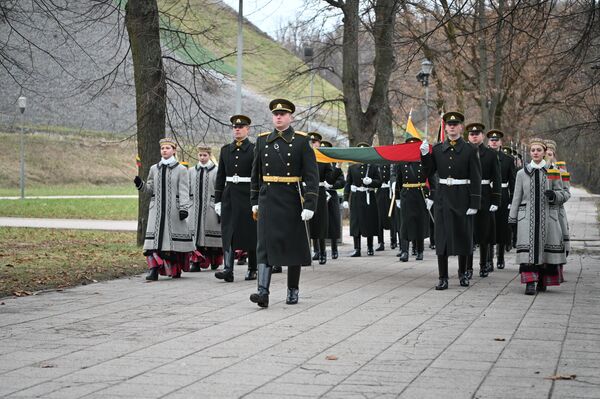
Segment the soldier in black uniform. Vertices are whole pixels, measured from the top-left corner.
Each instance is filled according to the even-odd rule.
[[[487,132],[488,144],[491,149],[497,151],[497,155],[500,163],[501,185],[501,202],[496,216],[497,269],[504,269],[505,265],[504,258],[505,247],[511,245],[511,232],[508,223],[508,217],[515,185],[516,169],[513,157],[502,150],[502,139],[504,135],[500,130],[493,129]],[[490,254],[489,258],[493,263],[494,255],[494,247],[490,245]]]
[[[325,241],[328,234],[328,221],[329,221],[326,190],[327,186],[332,186],[337,176],[334,175],[334,171],[330,163],[318,163],[319,177],[319,184],[317,206],[314,217],[309,221],[310,232],[310,236],[313,241],[313,249],[314,251],[313,260],[318,260],[320,264],[325,264],[327,260]],[[308,133],[313,148],[321,147],[322,137],[319,133],[313,132]]]
[[[328,210],[328,238],[330,238],[331,244],[331,255],[332,259],[338,259],[338,254],[337,241],[341,238],[342,234],[340,200],[337,190],[345,187],[345,178],[342,170],[336,163],[332,163],[331,165],[336,178],[333,184],[325,183],[327,196],[326,198]],[[321,147],[332,147],[332,144],[328,141],[323,140],[321,143]]]
[[[385,250],[384,239],[384,230],[390,230],[390,243],[391,249],[395,249],[397,244],[395,231],[393,230],[392,219],[396,216],[393,215],[394,209],[392,209],[392,215],[388,217],[393,192],[391,186],[391,165],[380,165],[379,170],[381,182],[381,187],[377,189],[376,195],[377,201],[379,220],[378,246],[374,251],[381,251]]]
[[[421,159],[427,176],[431,176],[437,171],[439,180],[436,190],[436,197],[434,207],[436,253],[438,258],[439,280],[436,290],[444,290],[448,288],[448,256],[458,255],[460,285],[468,287],[469,281],[466,274],[467,257],[473,253],[473,217],[479,209],[481,200],[481,167],[477,150],[463,139],[461,134],[463,129],[464,117],[461,113],[453,111],[444,114],[445,128],[447,136],[446,140],[433,146],[431,154],[426,140],[421,145]]]
[[[362,164],[354,164],[349,166],[346,181],[346,185],[344,191],[344,208],[350,209],[350,235],[353,236],[354,244],[354,252],[349,256],[354,257],[361,257],[361,236],[367,237],[367,255],[374,256],[373,237],[377,235],[379,231],[378,211],[375,191],[381,184],[378,167],[376,165]],[[359,143],[356,147],[369,147],[368,143]]]
[[[501,201],[501,189],[500,166],[496,153],[490,149],[483,143],[484,137],[483,133],[485,126],[481,123],[477,122],[468,124],[466,127],[469,142],[478,149],[479,156],[481,167],[481,205],[479,211],[474,217],[475,222],[474,229],[474,242],[479,245],[480,255],[480,277],[487,277],[488,273],[492,271],[488,261],[488,247],[495,245],[495,212],[497,211]],[[467,264],[467,273],[469,280],[473,276],[473,254],[468,257]]]
[[[401,248],[400,261],[407,262],[409,258],[409,242],[416,241],[416,247],[417,253],[416,260],[423,260],[424,244],[424,240],[429,234],[429,218],[428,210],[434,204],[428,197],[428,190],[426,184],[427,178],[420,162],[400,162],[396,167],[396,182],[395,186],[396,194],[396,206],[401,214],[400,238],[401,238],[400,244]],[[406,140],[406,143],[421,142],[419,138],[411,137]]]
[[[268,307],[269,299],[269,289],[273,265],[288,266],[286,304],[297,304],[299,294],[299,282],[301,266],[311,264],[310,242],[307,222],[312,218],[317,206],[319,182],[319,173],[314,150],[306,133],[297,132],[290,126],[295,108],[294,104],[284,99],[275,99],[268,104],[271,111],[274,127],[273,131],[259,134],[257,138],[251,180],[251,195],[252,211],[257,214],[258,222],[257,252],[258,272],[258,292],[251,295],[249,300],[261,307]]]
[[[224,254],[224,270],[215,273],[216,278],[229,282],[234,282],[234,252],[238,249],[242,249],[248,252],[248,268],[245,279],[250,280],[256,279],[256,224],[252,217],[250,202],[250,177],[254,152],[254,145],[248,138],[251,123],[251,119],[244,115],[235,115],[230,118],[233,127],[234,141],[221,147],[218,170],[215,185],[215,211],[221,218],[222,242]]]

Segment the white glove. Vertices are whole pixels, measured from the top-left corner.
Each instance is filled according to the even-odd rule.
[[[477,209],[469,208],[468,208],[466,212],[466,215],[473,215],[477,214],[478,210]]]
[[[426,209],[429,210],[430,210],[434,203],[434,201],[428,198],[426,198],[425,201]]]
[[[491,205],[489,209],[490,212],[496,212],[498,210],[498,206],[494,205]]]
[[[396,207],[400,209],[401,207],[401,200],[395,200],[396,204]]]
[[[372,183],[372,179],[369,177],[367,176],[363,178],[362,181],[364,185],[370,185]]]
[[[306,209],[302,209],[304,210],[301,213],[301,218],[303,221],[307,221],[311,219],[314,215],[314,211]]]
[[[509,209],[511,209],[511,204],[509,203],[507,207],[507,209],[511,210]]]
[[[326,189],[330,189],[334,186],[330,184],[326,181],[324,182],[324,186]]]
[[[219,216],[221,216],[221,203],[219,202],[214,205],[215,213]]]
[[[344,201],[342,204],[342,207],[345,209],[349,209],[349,205],[348,201]]]
[[[259,208],[259,206],[257,205],[253,205],[252,207],[252,211],[253,213],[257,213]]]
[[[427,140],[424,140],[420,146],[420,151],[422,155],[425,155],[429,153],[429,145]]]

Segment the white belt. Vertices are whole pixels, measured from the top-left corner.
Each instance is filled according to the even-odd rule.
[[[368,206],[370,203],[370,192],[374,191],[374,188],[370,188],[368,187],[351,185],[351,192],[367,192],[366,195],[366,202]]]
[[[235,184],[242,183],[249,183],[251,182],[251,178],[249,177],[243,177],[235,175],[233,176],[227,176],[226,178],[226,182],[230,182]]]
[[[455,185],[463,185],[470,184],[470,179],[463,179],[445,178],[440,178],[438,183],[450,186]]]
[[[506,183],[502,183],[501,186],[503,188],[507,188],[509,187],[509,183],[508,182]]]
[[[489,185],[491,182],[491,180],[482,179],[481,182],[482,185]]]
[[[381,188],[389,188],[390,186],[390,184],[388,183],[382,183],[381,186]]]

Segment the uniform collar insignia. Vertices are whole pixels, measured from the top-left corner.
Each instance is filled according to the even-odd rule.
[[[290,126],[284,131],[279,131],[275,129],[271,132],[271,133],[267,138],[267,143],[269,143],[277,139],[277,138],[281,138],[288,143],[291,143],[294,133],[294,129]]]

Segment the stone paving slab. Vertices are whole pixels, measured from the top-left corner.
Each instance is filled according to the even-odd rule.
[[[25,297],[0,299],[0,397],[13,398],[279,398],[283,397],[314,398],[529,398],[599,397],[600,371],[600,288],[599,255],[579,244],[597,240],[596,205],[584,191],[575,189],[567,208],[573,236],[580,240],[565,269],[566,283],[533,297],[523,295],[513,251],[507,257],[507,269],[496,271],[484,280],[476,276],[468,289],[458,286],[456,259],[452,259],[450,290],[435,292],[437,269],[433,251],[427,249],[424,261],[398,262],[394,251],[377,252],[374,257],[348,258],[349,246],[342,246],[339,260],[329,260],[327,265],[303,268],[299,305],[285,306],[286,273],[273,275],[271,306],[262,310],[247,300],[257,283],[243,281],[243,266],[236,269],[236,283],[229,284],[216,280],[211,272],[187,274],[180,280],[163,279],[149,284],[140,276]],[[576,380],[548,380],[554,374],[577,374]]]

